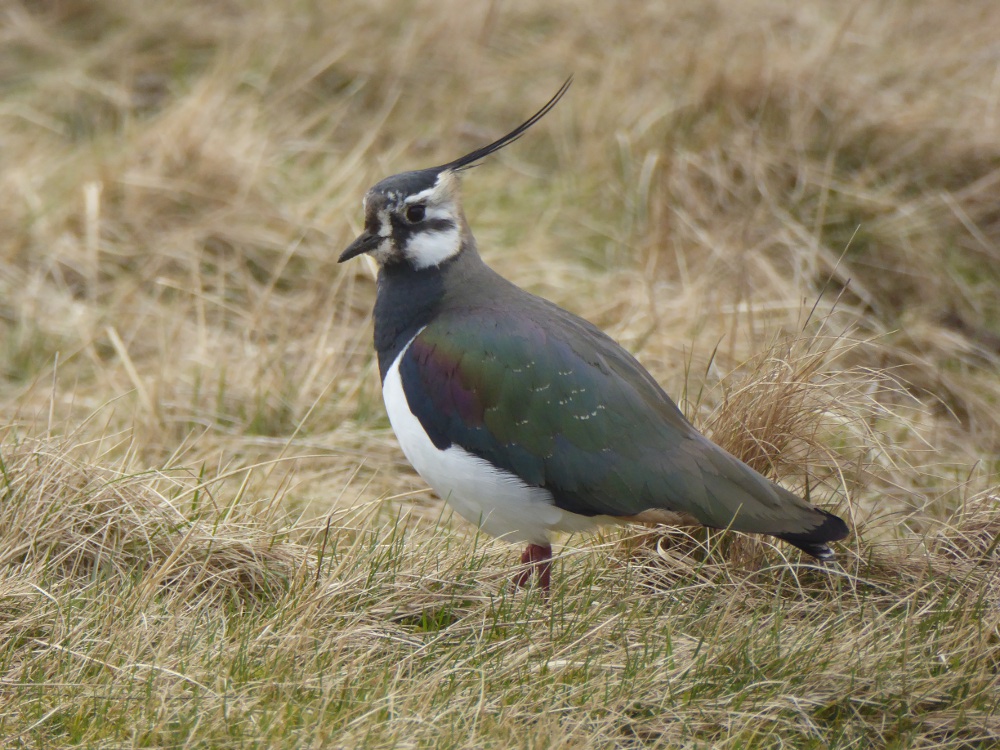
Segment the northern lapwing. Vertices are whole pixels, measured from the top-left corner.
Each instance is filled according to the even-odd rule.
[[[628,352],[591,323],[512,284],[483,263],[461,205],[459,173],[519,138],[557,103],[570,85],[570,80],[530,119],[494,142],[443,165],[386,177],[364,196],[364,232],[340,255],[339,263],[367,253],[379,266],[374,314],[374,338],[387,413],[404,454],[423,479],[462,516],[492,536],[527,544],[516,583],[524,586],[536,571],[542,588],[550,586],[551,557],[550,532],[579,532],[610,521],[664,522],[773,535],[824,561],[834,556],[827,542],[843,539],[850,532],[843,519],[817,508],[761,475],[699,433],[643,366]]]

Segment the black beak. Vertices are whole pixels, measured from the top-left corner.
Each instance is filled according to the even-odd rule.
[[[370,232],[365,230],[341,254],[338,259],[338,263],[344,262],[362,254],[370,252],[378,247],[383,238]]]

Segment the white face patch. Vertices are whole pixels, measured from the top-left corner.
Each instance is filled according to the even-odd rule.
[[[448,204],[447,206],[438,206],[428,205],[425,210],[425,220],[444,219],[454,221],[456,220],[455,211],[452,205]]]
[[[425,209],[422,221],[415,223],[403,251],[404,256],[415,269],[419,270],[437,266],[460,252],[462,239],[459,227],[459,211],[456,204],[457,196],[456,191],[457,185],[455,176],[448,172],[442,172],[438,176],[433,186],[407,197],[404,201],[404,206],[424,205]],[[451,225],[447,228],[434,228],[432,223],[446,221]]]
[[[461,249],[461,235],[457,226],[453,226],[449,229],[436,231],[418,231],[411,235],[404,250],[404,254],[414,268],[419,270],[439,265],[446,260],[459,253]],[[442,212],[444,217],[448,215]]]
[[[435,196],[438,192],[441,185],[441,177],[439,175],[434,185],[430,188],[424,190],[419,193],[407,197],[404,202],[407,205],[424,202]]]
[[[388,209],[382,209],[377,212],[379,229],[378,233],[380,237],[387,238],[391,235],[392,227],[390,217],[390,213]]]

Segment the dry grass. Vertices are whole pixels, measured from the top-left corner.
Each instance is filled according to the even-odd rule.
[[[1000,590],[998,582],[1000,413],[1000,100],[996,3],[675,2],[621,10],[613,4],[423,3],[13,2],[0,6],[0,716],[0,735],[10,747],[434,746],[439,747],[991,747],[1000,744]],[[851,519],[857,533],[840,547],[839,566],[820,571],[786,547],[747,537],[617,530],[563,547],[551,601],[505,589],[517,551],[453,523],[405,464],[384,417],[369,339],[374,282],[366,265],[334,263],[358,227],[363,191],[383,175],[446,160],[497,135],[546,99],[569,71],[577,77],[570,94],[532,134],[467,178],[466,208],[486,258],[507,277],[597,322],[638,355],[699,425],[740,456]]]

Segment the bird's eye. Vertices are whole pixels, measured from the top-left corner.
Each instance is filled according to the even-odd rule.
[[[421,221],[425,218],[426,206],[420,203],[411,205],[406,208],[405,215],[407,220],[412,223],[417,223]]]

